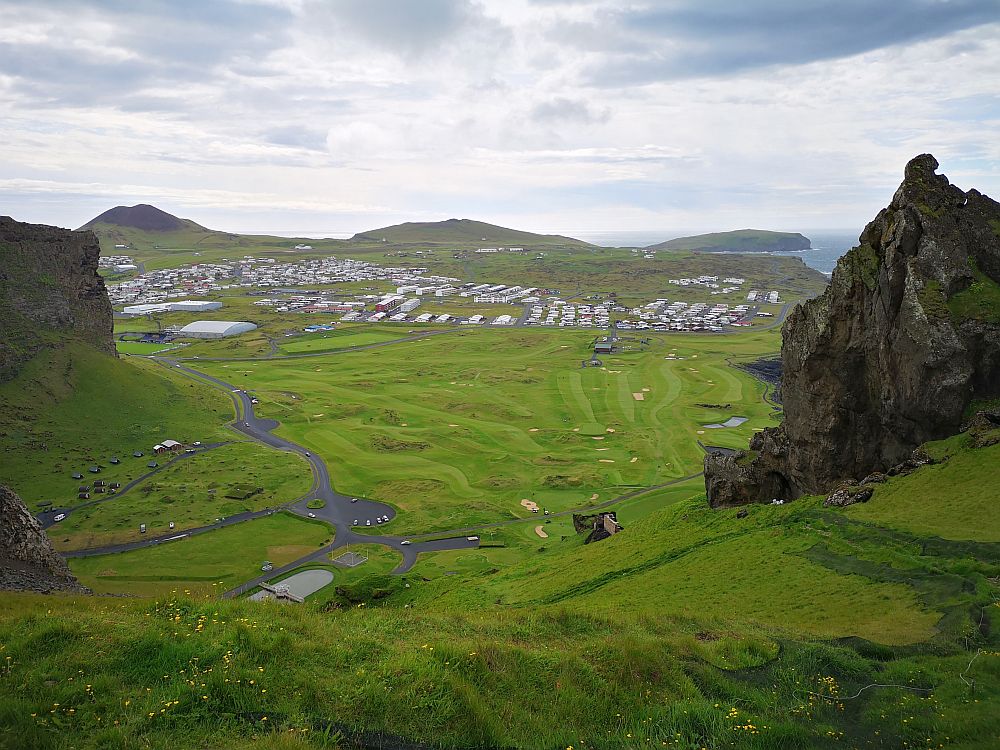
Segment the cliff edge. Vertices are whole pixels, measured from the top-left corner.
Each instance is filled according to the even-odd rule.
[[[47,345],[60,343],[69,336],[79,339],[115,357],[112,310],[105,285],[97,270],[100,248],[96,236],[91,232],[72,231],[49,226],[22,223],[0,215],[0,331],[0,382],[14,378],[22,365]]]
[[[90,593],[89,589],[79,584],[62,557],[56,552],[36,519],[29,511],[20,498],[8,487],[0,485],[0,590],[23,590],[47,593],[58,591],[81,593]]]
[[[706,493],[713,508],[825,493],[844,480],[854,482],[872,472],[883,472],[907,460],[918,445],[954,434],[978,404],[1000,398],[1000,204],[975,190],[964,192],[936,173],[938,162],[927,153],[907,163],[904,180],[890,203],[862,232],[858,245],[841,258],[823,295],[795,308],[782,333],[782,386],[784,423],[755,435],[748,450],[732,456],[710,455],[705,458]]]

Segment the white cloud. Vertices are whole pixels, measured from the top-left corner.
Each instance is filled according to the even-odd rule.
[[[389,221],[462,215],[540,229],[633,229],[829,226],[858,227],[886,203],[908,157],[930,150],[957,184],[1000,194],[1000,24],[982,25],[980,0],[957,1],[947,23],[924,29],[919,12],[880,42],[877,33],[854,39],[856,1],[824,46],[778,57],[759,49],[776,35],[768,21],[787,4],[773,3],[739,10],[742,28],[713,29],[712,3],[675,2],[668,14],[645,11],[641,3],[430,0],[221,2],[180,11],[170,2],[57,0],[41,5],[0,1],[0,139],[5,145],[0,184],[4,212],[69,225],[99,200],[163,201],[201,211],[200,221],[255,222],[265,208],[273,229],[329,226],[332,217],[360,231],[377,216]],[[724,61],[682,70],[664,64],[677,44]],[[838,11],[820,5],[796,17],[805,39]],[[161,41],[168,36],[185,40],[176,48]]]

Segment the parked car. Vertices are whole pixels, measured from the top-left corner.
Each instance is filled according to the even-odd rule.
[[[60,513],[55,516],[53,520],[57,522],[64,520],[66,516],[64,513]]]
[[[311,512],[309,512],[308,515],[309,518],[314,518],[316,517],[315,513]]]
[[[408,540],[404,540],[399,543],[402,545],[410,545],[412,541]]]

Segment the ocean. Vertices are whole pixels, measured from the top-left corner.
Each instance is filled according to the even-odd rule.
[[[812,249],[779,254],[800,256],[807,265],[827,275],[831,274],[838,259],[849,249],[857,244],[857,234],[825,232],[802,232],[811,239]],[[608,247],[642,247],[658,243],[681,235],[674,232],[623,231],[619,232],[579,232],[575,233],[559,232],[598,245]]]

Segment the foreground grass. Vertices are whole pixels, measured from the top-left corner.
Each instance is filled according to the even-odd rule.
[[[12,595],[0,601],[0,746],[18,749],[123,747],[239,747],[285,735],[290,747],[339,747],[342,739],[368,738],[365,746],[400,746],[398,737],[444,747],[593,748],[692,747],[735,748],[918,747],[988,748],[1000,725],[994,706],[1000,695],[1000,658],[990,649],[968,668],[969,652],[941,646],[933,653],[896,652],[856,642],[837,645],[773,639],[762,631],[667,617],[608,619],[553,610],[446,615],[359,607],[327,614],[310,607],[203,601],[170,597],[154,602]],[[908,687],[871,689],[852,701],[847,698],[872,681]],[[974,693],[960,677],[976,681]]]
[[[173,591],[186,591],[191,594],[215,596],[258,575],[263,561],[268,559],[278,567],[308,554],[333,539],[327,525],[280,512],[273,515],[234,525],[210,533],[125,553],[70,559],[70,566],[81,582],[98,592],[147,596],[164,596]]]

